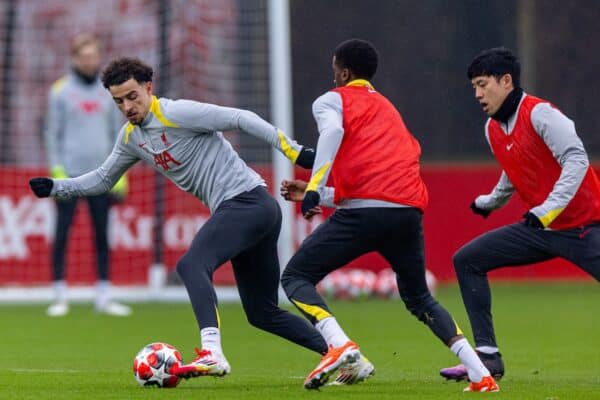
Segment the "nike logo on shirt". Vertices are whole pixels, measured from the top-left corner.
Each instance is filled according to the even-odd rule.
[[[511,144],[507,144],[506,147],[507,151],[510,151],[514,144],[515,143],[509,143]]]

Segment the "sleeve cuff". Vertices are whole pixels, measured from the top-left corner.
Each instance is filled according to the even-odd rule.
[[[334,200],[335,190],[333,187],[323,187],[318,190],[320,197],[320,205],[326,207],[335,208]]]

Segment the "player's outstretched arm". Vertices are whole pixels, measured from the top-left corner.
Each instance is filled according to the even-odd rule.
[[[125,172],[129,168],[139,160],[136,157],[126,152],[117,144],[110,155],[101,166],[97,169],[75,178],[59,179],[53,179],[45,177],[38,177],[31,179],[29,183],[32,190],[37,197],[55,197],[59,199],[66,199],[76,197],[92,196],[102,194],[108,192]]]
[[[209,132],[233,130],[239,130],[261,139],[277,149],[291,161],[304,168],[311,169],[314,163],[315,150],[299,144],[287,136],[282,130],[275,127],[252,111],[187,100],[178,100],[170,103],[165,109],[166,115],[180,126],[184,126],[200,132]]]
[[[322,195],[334,193],[326,189],[325,185],[328,179],[333,163],[342,141],[344,133],[342,112],[341,105],[341,98],[338,93],[328,92],[317,99],[313,104],[313,115],[317,124],[319,133],[319,137],[313,170],[310,180],[307,185],[301,207],[303,216],[307,219],[311,219],[311,210],[321,204],[328,203],[322,199]],[[331,196],[331,202],[333,202],[333,196]]]
[[[275,127],[251,111],[237,109],[236,114],[237,124],[239,129],[269,143],[277,149],[293,163],[307,169],[312,169],[315,161],[315,150],[309,147],[300,145],[294,140],[287,136],[282,130]]]
[[[476,201],[473,201],[470,206],[471,209],[473,213],[482,216],[483,218],[487,218],[492,211],[493,210],[485,209],[481,208],[477,206]]]
[[[288,201],[299,202],[303,200],[305,192],[308,182],[300,180],[285,180],[281,182],[280,193],[283,198]]]
[[[514,192],[514,188],[505,172],[503,171],[498,182],[490,194],[482,195],[478,196],[471,204],[471,209],[474,213],[482,216],[485,218],[493,211],[505,205],[509,200]]]
[[[308,185],[308,182],[300,180],[285,180],[281,182],[280,193],[283,198],[289,201],[300,202],[304,200],[306,189]],[[320,196],[320,201],[319,205],[321,206],[334,208],[335,206],[334,202],[333,202],[335,191],[333,187],[326,186],[321,189]]]
[[[319,204],[320,196],[317,197],[316,202],[312,201],[315,199],[310,199],[311,194],[317,192],[305,192],[309,182],[299,180],[285,180],[281,182],[280,191],[281,196],[288,201],[298,202],[302,202],[302,213],[305,218],[310,220],[314,216],[323,212]],[[334,189],[328,188],[332,191]],[[307,199],[307,193],[309,197]]]
[[[31,189],[38,198],[42,198],[49,197],[51,193],[53,186],[53,180],[49,178],[43,177],[38,177],[30,179],[29,184]]]

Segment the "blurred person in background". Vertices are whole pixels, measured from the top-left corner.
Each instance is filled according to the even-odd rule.
[[[501,177],[491,193],[478,196],[470,206],[473,212],[485,218],[493,211],[506,204],[515,191],[529,208],[521,221],[491,231],[477,237],[457,251],[453,260],[463,300],[472,327],[476,348],[482,361],[496,378],[504,376],[504,365],[496,340],[491,311],[491,294],[487,274],[491,271],[503,267],[523,266],[560,257],[571,262],[600,281],[600,183],[589,162],[587,153],[572,121],[550,102],[524,92],[520,85],[520,64],[512,52],[505,48],[492,48],[482,52],[471,62],[467,72],[476,99],[489,117],[485,125],[485,134],[493,154],[502,168]],[[465,366],[461,364],[440,370],[442,377],[459,381],[468,378]]]
[[[313,114],[317,124],[319,136],[312,176],[308,183],[299,180],[282,182],[281,193],[288,201],[301,201],[302,215],[308,219],[321,212],[320,205],[337,208],[333,215],[307,237],[285,268],[281,280],[288,298],[317,329],[329,345],[329,351],[305,380],[306,389],[316,389],[325,384],[333,373],[339,371],[334,384],[358,383],[374,372],[374,366],[360,353],[358,345],[349,338],[314,286],[328,274],[366,253],[377,252],[385,258],[395,273],[401,298],[409,311],[422,322],[466,365],[471,384],[464,391],[490,392],[500,390],[447,310],[432,297],[426,282],[422,220],[423,212],[428,202],[428,194],[420,173],[421,146],[407,128],[399,112],[390,101],[376,90],[371,82],[378,65],[378,53],[371,43],[356,38],[339,44],[334,53],[332,65],[335,88],[320,96],[313,104]],[[331,173],[333,187],[325,186]]]
[[[85,33],[77,36],[73,39],[70,50],[71,58],[71,68],[67,75],[56,81],[50,89],[44,137],[51,177],[59,179],[78,176],[97,168],[111,152],[116,135],[123,121],[110,96],[103,87],[99,77],[101,62],[101,52],[99,40],[93,34]],[[111,201],[123,199],[127,191],[127,179],[124,175],[116,184],[109,193],[85,197],[94,226],[97,274],[95,308],[97,312],[118,316],[128,316],[131,312],[131,308],[110,299],[110,286],[109,251],[107,235],[108,218]],[[65,270],[66,251],[69,234],[78,201],[78,198],[56,200],[57,218],[52,253],[52,270],[54,293],[54,301],[47,310],[47,315],[57,317],[66,315],[69,311]]]

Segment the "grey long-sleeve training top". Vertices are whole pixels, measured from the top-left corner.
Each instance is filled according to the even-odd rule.
[[[61,198],[94,195],[108,191],[125,171],[139,160],[144,160],[183,190],[192,194],[202,201],[214,212],[220,203],[243,192],[265,184],[264,180],[243,161],[222,134],[223,130],[240,130],[262,139],[282,152],[286,157],[295,162],[302,147],[286,136],[283,132],[250,111],[187,100],[175,100],[153,97],[149,113],[140,125],[125,124],[121,130],[112,152],[100,167],[84,175],[73,179],[55,180],[51,195]]]

